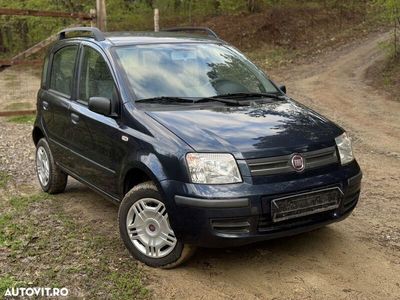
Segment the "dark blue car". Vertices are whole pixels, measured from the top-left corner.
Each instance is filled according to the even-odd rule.
[[[45,58],[41,87],[38,93],[37,116],[33,131],[33,139],[37,149],[36,160],[37,174],[42,189],[50,194],[64,191],[68,176],[72,176],[107,198],[119,204],[119,226],[122,239],[133,256],[153,267],[174,267],[189,258],[196,246],[211,247],[235,246],[309,231],[343,219],[351,213],[358,201],[362,174],[353,156],[350,139],[344,130],[324,117],[288,97],[284,86],[278,87],[257,67],[236,49],[220,39],[211,30],[203,28],[176,28],[157,33],[102,33],[98,29],[83,27],[63,30]]]

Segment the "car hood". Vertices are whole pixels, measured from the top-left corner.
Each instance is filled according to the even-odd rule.
[[[297,152],[311,151],[335,145],[334,138],[344,131],[327,119],[291,100],[284,100],[261,104],[255,103],[248,106],[233,107],[229,106],[211,106],[184,109],[174,110],[167,109],[160,111],[147,111],[147,114],[156,120],[183,140],[197,152],[229,152],[234,154],[236,158],[241,159],[285,155]]]

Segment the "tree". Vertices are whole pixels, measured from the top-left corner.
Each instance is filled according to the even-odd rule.
[[[376,0],[377,4],[383,6],[385,10],[385,19],[392,24],[393,24],[393,42],[392,47],[393,55],[395,58],[399,57],[400,53],[399,41],[400,37],[399,38],[400,18],[400,1],[398,0]]]

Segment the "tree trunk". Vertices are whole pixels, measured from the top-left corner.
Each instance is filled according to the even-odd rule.
[[[3,31],[1,27],[0,30],[0,52],[5,52],[5,48],[3,44]]]
[[[394,56],[396,59],[398,55],[397,44],[397,23],[395,19],[394,22]]]
[[[250,13],[254,12],[254,8],[255,2],[254,4],[255,0],[248,0],[247,2],[247,6],[248,10]]]

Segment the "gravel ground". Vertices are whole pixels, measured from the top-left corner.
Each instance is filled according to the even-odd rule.
[[[35,185],[36,176],[34,167],[35,163],[34,146],[32,140],[31,133],[32,125],[28,124],[17,124],[9,122],[4,118],[0,118],[0,171],[12,176],[14,185],[26,184]]]

